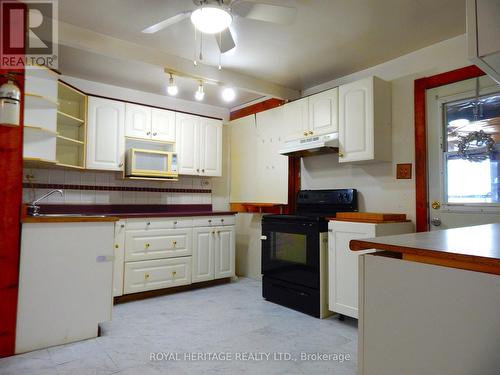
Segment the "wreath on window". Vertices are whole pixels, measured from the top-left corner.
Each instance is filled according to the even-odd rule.
[[[494,160],[495,156],[495,142],[492,136],[486,133],[482,130],[478,131],[472,132],[465,136],[459,136],[458,149],[458,155],[463,159],[468,160],[474,162],[479,162],[488,159]],[[484,148],[486,149],[480,151],[476,148]],[[471,146],[475,146],[475,147],[471,149]]]

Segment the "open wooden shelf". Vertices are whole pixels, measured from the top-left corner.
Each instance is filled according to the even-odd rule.
[[[39,126],[31,125],[24,125],[24,129],[30,131],[37,131],[42,133],[46,133],[49,136],[57,136],[58,134],[58,132],[44,128]]]
[[[45,97],[37,94],[29,93],[25,93],[25,106],[32,109],[52,109],[57,108],[58,104],[57,102],[50,98]]]
[[[50,166],[51,167],[57,164],[57,160],[51,160],[40,158],[29,157],[25,157],[24,159],[23,157],[23,163],[25,167],[29,167],[36,168],[46,167]]]
[[[84,145],[84,142],[79,140],[68,137],[63,136],[61,135],[57,135],[57,139],[63,141],[72,143],[82,145]]]
[[[83,119],[78,118],[66,113],[59,110],[58,109],[57,114],[58,115],[57,120],[58,124],[62,125],[73,126],[77,126],[77,127],[82,125],[85,124],[85,120]]]

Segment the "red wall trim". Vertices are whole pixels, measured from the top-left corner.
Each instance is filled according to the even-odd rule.
[[[23,184],[23,188],[50,189],[81,190],[110,191],[130,191],[153,192],[160,192],[183,193],[210,193],[213,191],[210,189],[198,189],[188,188],[184,189],[180,188],[164,188],[142,187],[120,186],[87,185],[56,184],[38,183],[31,183],[25,182]]]
[[[426,231],[429,229],[428,218],[428,183],[427,178],[428,174],[427,165],[426,115],[426,90],[484,75],[485,73],[476,66],[472,65],[466,67],[424,78],[415,80],[414,85],[414,95],[415,149],[416,207],[416,228],[418,232]]]
[[[230,113],[230,121],[235,120],[249,115],[254,114],[270,109],[283,105],[286,101],[279,99],[272,98],[246,107],[245,107]]]

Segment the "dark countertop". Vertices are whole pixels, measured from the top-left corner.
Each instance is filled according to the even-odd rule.
[[[46,217],[48,216],[32,217],[23,214],[22,222],[44,222],[83,221],[115,221],[119,219],[132,218],[190,217],[199,216],[212,216],[233,215],[237,213],[233,211],[213,211],[212,205],[196,204],[149,205],[134,204],[129,205],[119,204],[45,204],[40,206],[40,214],[82,214],[87,215],[80,217],[70,216]]]
[[[119,220],[119,218],[115,216],[83,216],[79,217],[73,216],[24,216],[21,220],[22,223],[57,223],[80,222],[115,222]]]
[[[446,265],[446,261],[450,267],[478,270],[482,266],[488,273],[500,274],[500,223],[490,224],[444,230],[397,235],[350,241],[350,249],[354,251],[373,249],[384,250],[403,254],[403,259],[419,260],[416,259],[435,259],[439,264]],[[409,255],[410,257],[405,258],[404,255]]]

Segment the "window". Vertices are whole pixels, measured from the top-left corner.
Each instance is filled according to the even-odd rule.
[[[444,146],[446,171],[445,176],[445,193],[446,203],[454,204],[474,203],[479,204],[491,204],[500,203],[500,93],[456,102],[446,103],[444,107],[446,141]]]

